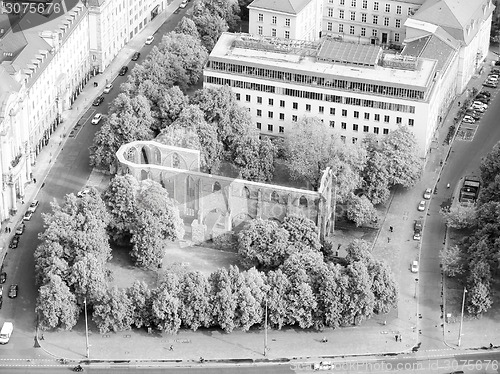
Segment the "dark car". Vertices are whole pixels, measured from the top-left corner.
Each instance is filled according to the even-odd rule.
[[[24,223],[20,223],[16,229],[15,234],[18,235],[22,235],[24,231],[25,227],[25,224]]]
[[[1,309],[3,302],[3,296],[0,295],[0,309]]]
[[[6,280],[7,276],[5,272],[1,272],[3,273],[0,273],[0,284],[2,284],[6,282]]]
[[[124,76],[127,72],[128,71],[128,67],[126,66],[122,66],[122,67],[119,72],[120,77],[121,76]]]
[[[132,57],[131,60],[133,61],[137,61],[140,57],[141,53],[139,52],[135,52]]]
[[[482,96],[478,96],[480,97],[476,97],[476,100],[482,102],[486,104],[488,104],[491,100],[490,98]]]
[[[94,101],[93,104],[94,106],[98,106],[104,101],[104,97],[101,95],[102,96],[98,96]]]
[[[491,92],[487,91],[481,91],[479,94],[489,97],[491,96]]]
[[[18,285],[16,284],[12,284],[9,288],[8,297],[11,298],[16,298],[18,294]]]
[[[10,245],[9,243],[9,248],[13,248],[14,249],[18,247],[19,241],[20,236],[16,235],[11,239]]]

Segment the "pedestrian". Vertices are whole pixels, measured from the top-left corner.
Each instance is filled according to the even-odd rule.
[[[24,199],[21,200],[22,205],[26,204],[25,203]]]
[[[493,345],[494,344],[490,343],[490,349],[493,349]]]
[[[389,229],[392,234],[393,231],[393,226],[389,226],[391,227]]]
[[[335,256],[338,257],[339,256],[339,252],[337,250]]]
[[[399,335],[399,342],[402,342],[402,337],[403,336]]]
[[[395,335],[395,339],[397,343],[398,340],[398,335]]]
[[[173,345],[170,345],[169,350],[171,351],[175,350],[174,349]]]
[[[461,102],[459,100],[458,102],[458,106],[460,107],[461,106]]]
[[[9,226],[8,231],[10,234],[11,232],[11,228]]]
[[[339,251],[341,247],[341,244],[338,244],[337,252],[338,251]]]
[[[44,340],[44,334],[42,333],[40,340]]]
[[[390,237],[387,237],[387,242],[390,243]]]
[[[384,327],[387,323],[386,320],[384,320],[383,323]]]
[[[33,178],[33,182],[36,184],[37,183],[36,178]]]

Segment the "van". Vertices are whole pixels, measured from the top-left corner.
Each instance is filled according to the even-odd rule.
[[[11,322],[4,322],[4,323],[0,331],[0,344],[6,344],[8,343],[13,331],[13,323]]]

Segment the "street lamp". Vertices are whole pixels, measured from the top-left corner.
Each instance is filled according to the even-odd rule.
[[[417,296],[417,291],[418,283],[419,279],[417,278],[415,278],[415,287],[414,298],[418,297]]]
[[[267,297],[266,295],[265,306],[265,326],[264,343],[264,356],[267,356],[267,349],[268,351],[267,344],[267,319],[268,311],[267,302]]]
[[[464,287],[462,304],[461,315],[460,325],[459,330],[458,342],[458,346],[459,348],[461,344],[462,328],[463,324],[464,308],[465,302],[465,298],[467,291],[465,287]]]
[[[87,311],[87,307],[86,296],[84,299],[84,307],[85,321],[86,339],[86,355],[87,359],[90,359],[89,347],[88,332],[88,326]]]

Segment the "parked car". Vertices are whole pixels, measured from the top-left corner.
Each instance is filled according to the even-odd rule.
[[[489,97],[491,96],[491,92],[483,90],[482,92],[481,90],[479,94]]]
[[[108,93],[112,90],[113,86],[112,84],[107,84],[105,87],[103,92],[107,94]]]
[[[418,261],[414,260],[416,261],[412,261],[411,266],[411,271],[412,273],[416,273],[420,270],[419,269]]]
[[[463,117],[462,122],[466,123],[470,123],[471,124],[475,123],[475,119],[472,117],[468,115],[467,115]]]
[[[141,53],[139,52],[135,52],[132,57],[131,60],[133,61],[137,61],[140,57]]]
[[[15,234],[18,235],[22,235],[24,231],[25,227],[24,223],[21,222],[16,229]]]
[[[415,220],[414,223],[414,232],[413,239],[415,240],[419,240],[421,239],[422,225],[422,221],[420,220]]]
[[[24,215],[23,217],[23,221],[27,221],[31,220],[31,218],[33,214],[33,212],[29,210],[27,210]]]
[[[497,80],[498,82],[499,76],[500,75],[494,74],[489,74],[488,77],[489,80]]]
[[[423,211],[425,210],[426,202],[427,201],[424,200],[420,201],[420,202],[417,209],[419,210],[417,211]]]
[[[431,188],[427,188],[424,192],[423,196],[425,200],[426,199],[430,199],[431,198],[432,190]]]
[[[88,194],[90,191],[89,189],[85,189],[83,190],[82,190],[77,193],[77,197],[81,197],[80,198]]]
[[[94,106],[98,106],[104,101],[104,97],[101,95],[99,96],[94,100],[93,104]]]
[[[187,6],[188,2],[187,0],[183,0],[181,4],[178,6],[181,8],[185,8]]]
[[[488,104],[489,103],[491,99],[489,97],[483,96],[478,96],[477,98],[476,96],[476,101],[479,101],[485,104]]]
[[[9,288],[8,297],[11,298],[16,298],[18,294],[18,285],[16,284],[12,284]]]
[[[39,205],[39,201],[35,199],[35,201],[34,199],[28,208],[28,210],[34,213]]]
[[[127,72],[128,71],[128,67],[126,66],[122,66],[119,72],[119,73],[120,76],[124,76]]]
[[[472,105],[469,109],[473,110],[480,113],[484,113],[486,109],[484,106],[474,105]]]
[[[485,81],[483,84],[483,86],[491,88],[497,88],[498,84],[488,81]]]
[[[480,101],[475,100],[473,103],[473,107],[475,105],[484,107],[486,110],[488,107],[488,105],[484,103],[483,103]]]
[[[9,244],[9,248],[10,248],[14,249],[18,247],[20,237],[17,235],[15,235],[11,240]]]
[[[476,120],[479,120],[481,117],[480,113],[475,111],[475,110],[470,109],[469,111],[469,108],[466,112],[466,114],[470,116]]]
[[[7,276],[5,272],[1,272],[0,275],[0,284],[4,284],[6,282]]]
[[[100,124],[98,123],[100,122],[102,118],[102,114],[101,113],[98,113],[92,118],[91,123],[94,125]]]
[[[154,40],[154,36],[152,35],[150,36],[146,39],[146,40],[145,44],[148,45],[150,45]]]

